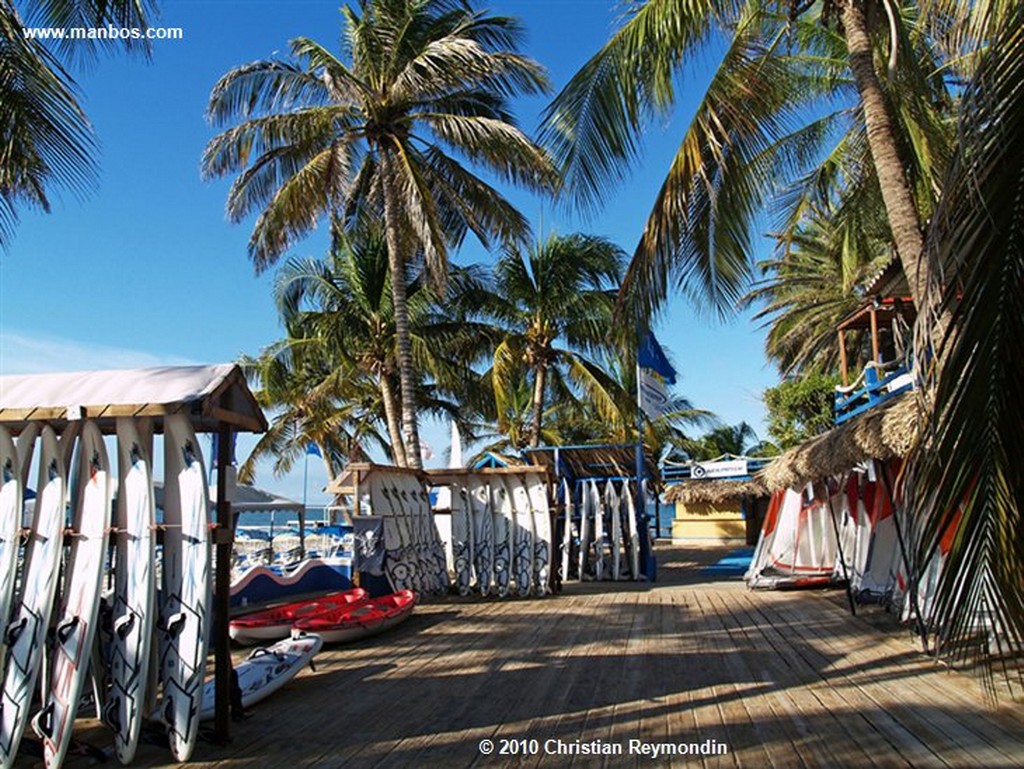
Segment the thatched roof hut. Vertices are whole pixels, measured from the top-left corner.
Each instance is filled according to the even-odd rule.
[[[765,468],[760,475],[769,490],[800,486],[823,477],[840,474],[868,459],[884,460],[907,455],[916,438],[918,428],[921,422],[918,402],[913,392],[908,392],[829,431],[785,452]]]
[[[691,480],[672,485],[665,493],[665,502],[674,503],[680,501],[687,505],[698,504],[719,505],[727,501],[747,496],[758,497],[768,495],[768,489],[760,479],[751,479],[737,480],[723,479],[721,480]]]

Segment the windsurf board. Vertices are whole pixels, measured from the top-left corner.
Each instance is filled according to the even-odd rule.
[[[0,425],[0,640],[4,637],[11,611],[17,574],[17,562],[21,536],[23,501],[23,485],[20,460],[16,446],[8,430]],[[0,670],[2,670],[6,647],[0,642]]]
[[[475,575],[479,592],[483,597],[490,593],[492,585],[493,559],[493,517],[491,509],[490,492],[485,481],[478,477],[474,476],[469,479],[469,500],[471,508],[474,543]]]
[[[13,763],[28,720],[29,709],[42,662],[43,646],[54,603],[66,518],[67,484],[62,448],[52,428],[45,426],[41,432],[41,449],[35,511],[25,560],[20,593],[14,604],[12,616],[4,638],[8,651],[4,667],[4,681],[0,711],[0,767],[8,769]]]
[[[57,613],[48,690],[43,692],[43,707],[33,720],[33,729],[43,742],[44,761],[48,767],[61,765],[68,748],[83,686],[86,681],[97,625],[112,498],[110,467],[102,434],[94,422],[88,421],[82,427],[74,473],[72,533],[67,537],[68,549],[65,565],[64,590]]]
[[[246,660],[235,666],[240,694],[242,707],[247,708],[267,698],[291,680],[305,667],[312,664],[312,660],[322,647],[322,639],[316,634],[296,633],[291,637],[280,641],[269,647],[255,649]],[[215,682],[212,678],[204,683],[200,721],[213,720],[215,713]]]
[[[522,475],[511,475],[503,477],[513,508],[512,524],[513,528],[512,543],[513,541],[514,567],[517,594],[521,597],[528,597],[533,590],[534,569],[533,565],[534,547],[534,522],[531,501],[526,483],[526,477]]]
[[[552,545],[552,529],[546,481],[544,476],[531,473],[526,476],[534,533],[534,555],[533,560],[534,582],[534,592],[541,597],[550,593],[550,576]]]
[[[103,714],[105,722],[114,730],[114,752],[123,765],[131,763],[136,751],[145,709],[146,689],[150,681],[150,664],[156,607],[154,559],[155,555],[154,525],[155,515],[150,440],[141,433],[135,420],[123,417],[116,420],[119,478],[116,512],[116,528],[112,535],[115,542],[115,586],[112,611],[112,636],[109,655],[110,692]]]
[[[512,503],[507,488],[498,475],[489,483],[491,494],[491,507],[493,514],[494,556],[494,576],[498,597],[506,597],[510,591],[512,562],[512,546],[511,539],[513,528],[513,520]]]
[[[208,495],[206,477],[199,446],[188,417],[179,413],[164,417],[164,521],[165,529],[162,572],[163,601],[159,626],[160,636],[160,677],[163,693],[161,712],[167,727],[172,754],[180,763],[189,759],[197,741],[209,633],[210,583],[210,557]]]

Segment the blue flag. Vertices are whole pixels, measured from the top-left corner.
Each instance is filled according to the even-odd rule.
[[[655,372],[668,384],[676,384],[676,372],[651,331],[645,338],[641,340],[638,349],[638,364],[641,368],[645,368]]]
[[[306,454],[321,457],[322,455],[319,448],[316,444],[311,442],[307,444],[306,450]]]

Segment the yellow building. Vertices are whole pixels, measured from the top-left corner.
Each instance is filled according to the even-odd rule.
[[[672,523],[672,540],[674,544],[752,544],[756,542],[757,535],[769,498],[767,490],[758,479],[689,479],[670,486],[665,495],[665,501],[675,505],[675,514]]]

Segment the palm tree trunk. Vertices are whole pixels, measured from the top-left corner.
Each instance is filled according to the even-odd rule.
[[[913,300],[919,312],[924,308],[928,289],[934,278],[924,254],[924,243],[920,220],[899,155],[891,120],[874,64],[864,8],[864,0],[843,0],[842,5],[842,21],[850,58],[850,64],[863,109],[869,146],[879,183],[893,238]]]
[[[327,477],[327,484],[329,485],[334,482],[337,476],[337,470],[335,467],[330,454],[325,445],[318,442],[316,444],[322,459]]]
[[[407,459],[398,416],[399,405],[390,379],[383,371],[379,376],[379,384],[381,392],[389,435],[392,443],[392,455],[396,466],[407,467]]]
[[[384,181],[384,213],[397,341],[397,357],[400,379],[402,425],[405,436],[406,466],[422,470],[422,461],[419,436],[408,311],[405,262],[400,243],[396,183],[391,155],[387,148],[381,148],[380,156],[381,168]]]
[[[542,420],[544,401],[544,393],[546,381],[546,364],[540,363],[537,368],[535,375],[532,408],[532,420],[530,442],[530,447],[536,447],[540,445],[541,438]]]

